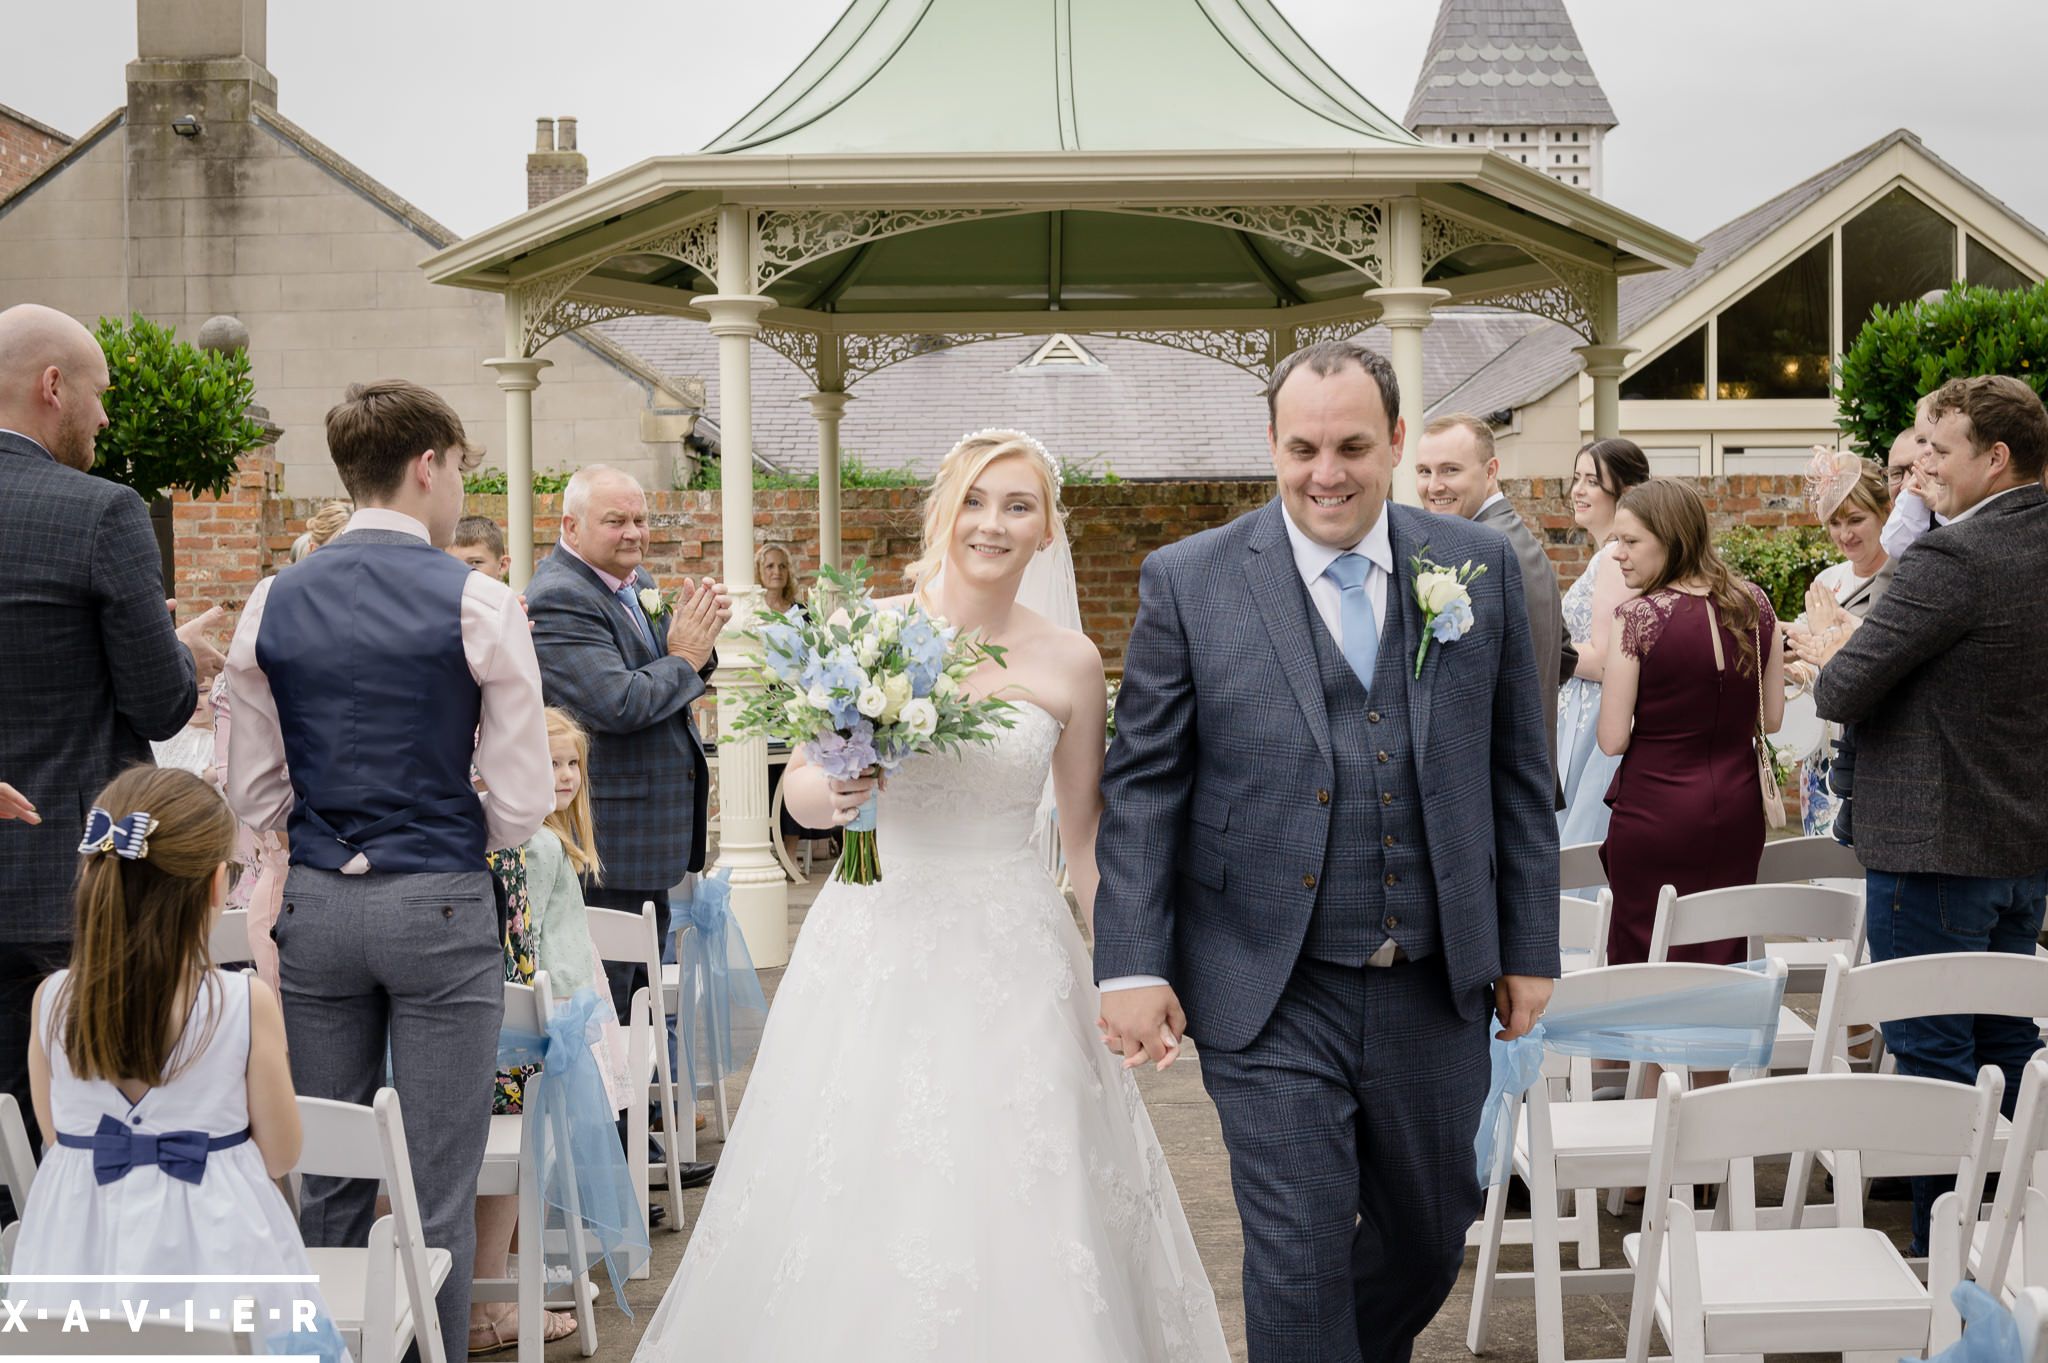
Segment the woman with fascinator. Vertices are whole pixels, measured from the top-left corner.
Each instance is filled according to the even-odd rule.
[[[734,1128],[680,1268],[635,1355],[641,1363],[824,1356],[845,1363],[927,1357],[1006,1363],[1227,1359],[1216,1304],[1132,1074],[1098,1039],[1099,1004],[1087,947],[1035,843],[1042,811],[1056,808],[1058,837],[1082,914],[1092,915],[1106,700],[1101,655],[1080,624],[1055,462],[1036,439],[992,429],[967,436],[945,456],[925,503],[923,549],[909,576],[924,607],[1005,652],[965,680],[968,693],[1011,701],[1013,725],[982,746],[911,757],[889,780],[877,804],[888,875],[876,884],[828,883],[807,916],[777,994]],[[874,791],[872,780],[833,781],[799,754],[785,775],[785,808],[811,827],[844,827]]]
[[[1843,635],[1875,605],[1889,581],[1889,558],[1879,538],[1892,506],[1884,472],[1851,451],[1816,446],[1806,477],[1807,502],[1844,559],[1820,571],[1808,589],[1805,611],[1786,626],[1787,642],[1796,655],[1802,644]],[[1802,756],[1800,776],[1802,831],[1811,837],[1833,833],[1840,800],[1828,783],[1832,759],[1841,728],[1814,718],[1820,730],[1814,747]],[[1786,684],[1794,696],[1809,695],[1819,668],[1805,661],[1787,661]]]

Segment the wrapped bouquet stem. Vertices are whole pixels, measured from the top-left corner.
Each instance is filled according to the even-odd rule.
[[[793,619],[782,613],[762,610],[750,635],[761,647],[760,692],[743,710],[736,728],[741,735],[761,734],[800,749],[828,778],[842,781],[890,774],[916,752],[943,751],[986,740],[1015,722],[1008,701],[969,698],[961,684],[984,660],[1003,665],[1003,650],[962,632],[926,611],[914,598],[900,605],[878,606],[868,589],[871,571],[863,559],[846,572],[822,566],[818,595],[843,604],[828,620],[808,611]],[[837,876],[849,884],[875,884],[882,878],[876,831],[877,800],[872,797],[846,829]]]

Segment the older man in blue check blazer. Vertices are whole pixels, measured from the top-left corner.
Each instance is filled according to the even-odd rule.
[[[1489,1077],[1488,1016],[1497,1011],[1510,1037],[1534,1025],[1558,971],[1558,851],[1549,760],[1517,554],[1495,531],[1386,501],[1405,434],[1394,375],[1383,357],[1349,342],[1331,342],[1298,351],[1277,369],[1267,395],[1279,496],[1260,511],[1157,552],[1146,561],[1105,777],[1094,928],[1106,1039],[1133,1063],[1171,1063],[1183,1028],[1201,1043],[1201,1074],[1221,1117],[1245,1239],[1244,1286],[1250,1363],[1400,1363],[1456,1282],[1466,1230],[1482,1205],[1472,1146]],[[1438,584],[1433,630],[1419,601],[1417,560],[1471,573],[1462,594]]]

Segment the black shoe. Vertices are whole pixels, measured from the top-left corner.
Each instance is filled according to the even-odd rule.
[[[681,1162],[680,1168],[679,1188],[688,1189],[706,1186],[712,1181],[717,1165],[713,1162]]]
[[[657,1228],[666,1222],[667,1209],[659,1203],[649,1203],[648,1208],[648,1222],[650,1229]]]

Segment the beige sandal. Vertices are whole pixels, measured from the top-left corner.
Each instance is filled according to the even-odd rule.
[[[472,1357],[487,1355],[516,1347],[518,1342],[518,1313],[515,1307],[504,1315],[471,1324],[469,1332],[468,1354]],[[577,1331],[575,1316],[565,1312],[545,1311],[542,1335],[542,1343],[552,1343],[568,1337]]]

